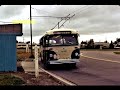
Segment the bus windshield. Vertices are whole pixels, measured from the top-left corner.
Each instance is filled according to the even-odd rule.
[[[63,45],[63,46],[66,45],[78,45],[78,41],[77,36],[78,38],[77,34],[68,34],[70,35],[66,34],[61,35],[61,33],[59,36],[59,34],[55,35],[50,35],[49,37],[49,41],[48,41],[50,46]]]

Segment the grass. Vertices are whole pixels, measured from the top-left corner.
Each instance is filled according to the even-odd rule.
[[[119,54],[120,54],[120,52],[114,52],[112,53]]]
[[[16,86],[25,84],[25,82],[19,78],[11,75],[1,74],[0,75],[0,85],[11,85]]]

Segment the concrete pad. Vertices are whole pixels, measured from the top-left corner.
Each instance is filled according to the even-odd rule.
[[[23,61],[22,60],[21,65],[23,68],[25,72],[25,73],[34,72],[35,72],[35,62],[33,61]],[[39,71],[39,72],[43,72],[40,68]]]

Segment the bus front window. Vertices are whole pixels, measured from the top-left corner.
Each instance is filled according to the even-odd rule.
[[[51,35],[49,39],[49,44],[50,46],[54,45],[52,46],[57,45],[77,45],[78,43],[77,39],[77,35],[76,34],[72,34],[66,35],[67,34],[63,35]]]

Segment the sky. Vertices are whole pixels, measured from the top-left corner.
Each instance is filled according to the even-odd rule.
[[[44,33],[48,30],[52,29],[61,19],[62,18],[54,18],[57,17],[66,17],[68,14],[71,18],[63,24],[65,25],[60,28],[66,28],[75,29],[79,31],[80,35],[79,40],[82,41],[87,41],[91,39],[94,39],[95,42],[103,41],[108,40],[110,43],[110,41],[114,41],[117,39],[115,38],[120,38],[120,6],[116,5],[31,5],[32,16],[32,20],[33,20],[37,23],[33,23],[32,26],[32,37],[33,35],[32,41],[36,43],[39,43],[39,40]],[[0,8],[1,13],[0,16],[0,24],[5,24],[12,23],[12,21],[17,20],[29,20],[30,16],[30,5],[2,5]],[[22,27],[23,35],[21,36],[17,36],[17,40],[27,42],[25,41],[30,41],[30,27],[29,23],[23,23],[23,29]],[[64,20],[59,24],[61,25],[66,20]],[[41,17],[43,16],[53,16],[51,17]],[[35,16],[42,16],[40,17],[33,17]]]

